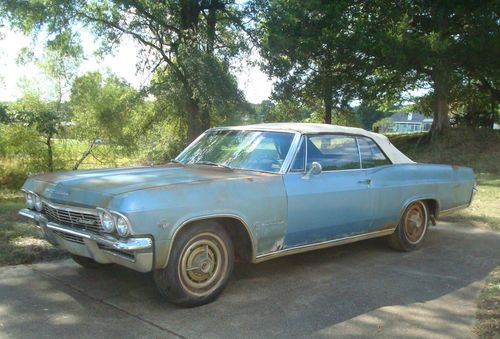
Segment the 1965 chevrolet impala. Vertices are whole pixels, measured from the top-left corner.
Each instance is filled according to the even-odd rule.
[[[389,245],[398,250],[409,251],[420,248],[428,232],[428,226],[444,213],[470,204],[475,190],[475,179],[472,169],[456,166],[415,163],[394,147],[386,137],[360,129],[328,125],[283,123],[209,129],[170,163],[162,166],[77,171],[37,175],[27,180],[23,187],[27,206],[18,213],[35,221],[50,242],[67,250],[75,261],[83,266],[92,268],[114,263],[142,272],[153,271],[156,284],[161,294],[174,303],[191,306],[204,304],[214,300],[224,289],[231,274],[235,258],[256,263],[286,255],[377,237],[387,237]]]

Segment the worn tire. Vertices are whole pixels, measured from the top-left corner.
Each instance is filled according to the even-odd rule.
[[[98,269],[110,265],[108,264],[101,264],[90,258],[85,257],[73,254],[71,254],[71,258],[78,264],[86,268],[94,269]]]
[[[167,267],[154,271],[154,279],[158,290],[168,301],[181,306],[192,307],[210,303],[220,295],[226,286],[233,270],[234,260],[234,252],[233,245],[229,236],[223,227],[214,221],[204,221],[193,224],[179,234],[173,243]]]
[[[428,205],[423,201],[417,201],[412,203],[406,208],[396,229],[395,232],[388,237],[388,244],[394,249],[400,251],[412,251],[421,247],[427,235],[430,218]]]

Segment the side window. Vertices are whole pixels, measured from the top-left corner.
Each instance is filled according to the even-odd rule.
[[[307,169],[315,161],[321,164],[324,171],[355,169],[360,169],[359,155],[355,137],[344,135],[315,135],[307,137]]]
[[[296,155],[293,163],[291,168],[290,169],[291,172],[302,172],[306,169],[304,169],[305,157],[305,146],[304,137],[301,141],[301,144],[299,149]]]
[[[358,142],[361,154],[362,168],[369,168],[386,165],[391,163],[384,154],[379,147],[374,141],[369,138],[365,137],[358,137]]]

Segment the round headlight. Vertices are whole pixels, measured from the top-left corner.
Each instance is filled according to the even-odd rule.
[[[34,198],[32,193],[25,193],[25,196],[26,204],[29,209],[33,209],[34,207]]]
[[[113,231],[115,227],[114,220],[112,215],[106,212],[102,212],[101,215],[101,223],[104,231],[109,233],[113,232]]]
[[[128,235],[129,233],[129,228],[127,220],[123,217],[122,216],[118,216],[117,218],[116,227],[117,232],[120,236],[124,237]]]
[[[34,205],[35,209],[39,212],[41,212],[43,208],[43,204],[41,198],[37,195],[35,195],[34,200]]]

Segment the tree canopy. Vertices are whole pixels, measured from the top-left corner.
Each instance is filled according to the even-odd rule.
[[[366,109],[357,110],[369,114],[395,102],[409,100],[415,101],[419,109],[433,116],[432,135],[443,133],[449,126],[449,113],[458,113],[467,124],[489,127],[497,120],[500,98],[500,66],[499,3],[494,0],[457,2],[420,0],[404,1],[346,1],[253,0],[243,3],[232,0],[168,0],[161,2],[150,0],[71,1],[55,0],[5,0],[0,3],[0,19],[25,32],[38,36],[43,32],[48,50],[55,52],[53,62],[47,65],[47,70],[67,80],[66,71],[79,61],[83,53],[79,32],[84,27],[101,40],[103,52],[111,52],[124,36],[129,36],[141,45],[139,67],[153,74],[151,84],[142,91],[154,97],[154,121],[174,121],[185,141],[191,141],[203,131],[215,124],[228,124],[264,120],[263,116],[251,116],[253,112],[238,87],[232,66],[252,47],[258,48],[263,60],[262,68],[275,82],[273,97],[275,107],[264,106],[267,119],[300,119],[305,107],[313,113],[301,120],[331,123],[360,124],[351,106],[361,101]],[[421,89],[426,90],[420,98],[408,97],[410,92]],[[372,120],[361,118],[362,123],[366,125]]]
[[[184,118],[188,141],[192,140],[211,124],[211,114],[222,102],[243,102],[243,96],[237,87],[233,75],[229,72],[230,60],[247,46],[241,30],[242,10],[232,1],[217,0],[209,1],[180,1],[169,0],[161,2],[150,0],[92,2],[51,0],[43,1],[25,1],[7,0],[0,3],[0,8],[12,25],[29,33],[45,30],[50,38],[47,42],[49,47],[71,55],[77,54],[80,50],[78,30],[82,25],[93,31],[102,40],[104,50],[110,50],[126,34],[142,45],[141,57],[142,66],[158,74],[156,85],[162,84],[163,93],[171,91],[169,98],[176,109]]]

